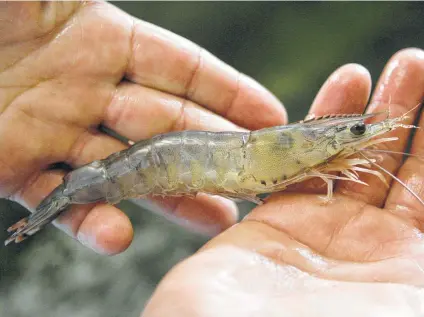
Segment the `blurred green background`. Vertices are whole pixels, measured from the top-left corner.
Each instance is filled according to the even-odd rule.
[[[114,4],[135,16],[173,31],[199,44],[229,64],[259,81],[284,102],[292,122],[303,118],[320,86],[334,69],[346,63],[359,63],[370,69],[374,83],[390,56],[398,50],[408,47],[424,47],[424,4],[416,2],[193,2],[118,2]],[[193,253],[207,240],[203,237],[183,230],[160,217],[129,202],[125,202],[120,205],[129,215],[135,226],[134,242],[128,250],[121,255],[113,257],[99,256],[81,246],[64,234],[50,227],[23,244],[0,248],[0,316],[18,317],[37,316],[137,316],[162,276],[177,262]],[[0,201],[0,241],[6,238],[5,228],[27,214],[25,210],[10,202]],[[240,206],[245,214],[252,207],[249,203]]]

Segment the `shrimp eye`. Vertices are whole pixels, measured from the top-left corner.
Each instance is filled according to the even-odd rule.
[[[349,130],[355,135],[361,135],[365,133],[366,129],[366,125],[363,123],[358,123],[354,125]]]

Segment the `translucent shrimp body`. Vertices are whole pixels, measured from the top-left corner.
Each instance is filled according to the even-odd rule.
[[[356,172],[367,172],[384,179],[380,172],[370,169],[370,160],[348,157],[367,147],[375,144],[394,140],[395,138],[373,139],[377,136],[400,127],[410,128],[401,123],[405,116],[392,119],[386,119],[376,123],[365,124],[365,120],[376,115],[337,115],[320,117],[284,126],[280,126],[249,132],[221,132],[187,131],[159,135],[135,144],[126,150],[113,154],[105,159],[93,162],[71,172],[64,178],[63,183],[44,199],[33,214],[8,229],[14,232],[5,243],[19,242],[38,231],[73,204],[84,204],[96,202],[107,202],[114,205],[123,199],[156,195],[165,196],[195,195],[200,192],[247,200],[262,203],[256,195],[284,190],[288,185],[316,177],[322,178],[328,184],[328,199],[332,198],[332,179],[345,179],[361,183]],[[327,173],[333,171],[340,171],[345,176],[337,176]]]

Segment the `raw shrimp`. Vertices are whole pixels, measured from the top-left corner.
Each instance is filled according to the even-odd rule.
[[[127,149],[74,170],[64,177],[63,182],[41,202],[34,213],[9,228],[9,232],[15,231],[4,243],[19,242],[38,231],[57,217],[71,205],[104,202],[115,204],[124,199],[159,195],[170,196],[195,195],[200,192],[251,201],[259,204],[263,201],[257,197],[258,194],[282,191],[289,185],[317,177],[323,179],[327,185],[327,201],[332,198],[334,180],[347,180],[364,184],[359,178],[357,172],[370,173],[385,181],[381,172],[370,168],[374,161],[364,156],[360,158],[349,158],[354,154],[379,143],[392,141],[398,138],[374,138],[399,127],[408,128],[414,127],[400,123],[407,117],[388,118],[376,123],[366,123],[367,119],[374,117],[378,114],[366,114],[364,115],[332,115],[315,118],[283,126],[272,127],[250,132],[222,132],[186,131],[164,134],[136,143]],[[338,176],[329,172],[342,172]]]

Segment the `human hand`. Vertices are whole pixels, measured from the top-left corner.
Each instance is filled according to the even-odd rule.
[[[424,316],[424,293],[418,287],[424,286],[424,246],[423,241],[424,207],[398,183],[392,183],[388,190],[377,177],[361,174],[361,178],[368,186],[343,181],[336,183],[334,199],[326,206],[318,195],[325,195],[316,182],[299,192],[287,192],[274,195],[262,206],[255,209],[241,222],[210,241],[203,249],[171,271],[161,283],[147,306],[143,317],[169,316],[200,317],[283,316]],[[417,49],[407,49],[396,54],[387,65],[377,85],[368,111],[375,112],[385,110],[390,102],[391,116],[398,116],[417,105],[424,96],[424,52]],[[362,113],[369,97],[371,82],[369,73],[358,65],[347,65],[337,70],[323,86],[312,105],[311,112],[317,115],[333,113]],[[412,157],[403,162],[401,156],[379,155],[378,163],[393,172],[422,198],[424,194],[424,166],[422,160]],[[411,130],[399,129],[390,134],[399,137],[399,141],[386,143],[389,150],[404,152]],[[423,156],[424,136],[422,130],[417,130],[411,152]],[[410,122],[419,114],[415,111],[411,116]],[[424,118],[419,125],[424,127]]]
[[[269,92],[252,80],[228,66],[189,41],[151,24],[137,20],[109,4],[102,2],[9,2],[1,3],[0,22],[0,197],[13,199],[30,209],[35,208],[44,197],[62,181],[65,170],[47,170],[51,163],[64,162],[75,168],[123,149],[126,145],[98,130],[100,124],[133,141],[149,138],[156,134],[185,129],[218,130],[254,129],[283,123],[287,120],[284,108]],[[102,204],[75,207],[55,221],[57,226],[98,252],[112,254],[123,251],[131,241],[133,232],[128,218],[117,208]],[[225,230],[237,221],[237,208],[232,202],[218,197],[199,195],[196,199],[184,198],[157,199],[157,203],[164,207],[164,212],[181,222],[186,221],[190,227],[200,227],[206,232]]]

